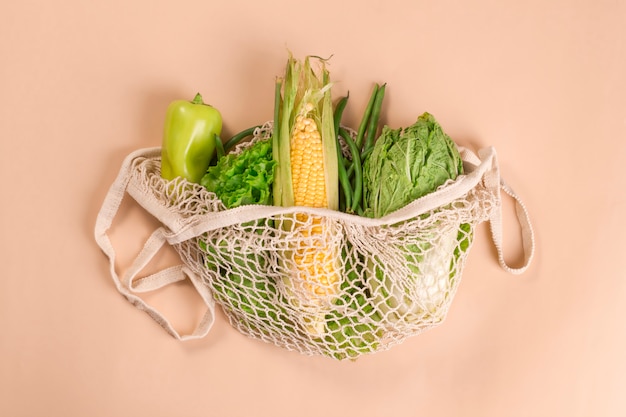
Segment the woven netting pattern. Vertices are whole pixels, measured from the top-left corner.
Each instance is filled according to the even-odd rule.
[[[460,281],[464,264],[471,246],[475,225],[488,219],[498,204],[496,195],[480,183],[464,196],[434,209],[393,224],[371,224],[354,215],[323,213],[305,208],[296,212],[266,215],[247,221],[209,230],[175,246],[183,261],[210,289],[232,325],[245,335],[291,350],[311,355],[325,355],[343,360],[387,349],[442,322],[445,318]],[[160,179],[159,160],[144,159],[137,162],[134,172],[136,179],[167,209],[182,219],[192,219],[212,213],[229,214],[220,200],[201,186],[177,180],[169,182]],[[267,129],[259,129],[257,136],[267,135]],[[248,206],[250,210],[267,213],[254,206]]]

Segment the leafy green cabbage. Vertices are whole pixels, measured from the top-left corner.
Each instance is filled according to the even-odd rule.
[[[383,217],[421,197],[434,191],[439,187],[463,173],[463,162],[457,147],[431,114],[423,113],[414,124],[404,129],[392,129],[385,126],[371,153],[364,162],[364,215],[371,217]],[[456,262],[471,240],[471,227],[467,224],[459,224],[459,228],[446,233],[432,233],[431,239],[399,247],[407,262],[408,268],[412,275],[404,287],[392,281],[381,269],[382,262],[370,260],[370,290],[381,314],[392,320],[414,321],[426,314],[434,313],[448,296],[456,271]]]
[[[433,191],[450,179],[455,179],[463,170],[462,160],[455,143],[444,132],[439,124],[431,114],[423,113],[414,124],[404,129],[394,129],[384,126],[381,135],[377,140],[371,153],[365,160],[363,169],[364,183],[364,215],[377,218],[382,217]]]

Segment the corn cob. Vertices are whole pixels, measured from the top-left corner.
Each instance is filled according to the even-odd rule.
[[[314,119],[299,114],[290,138],[290,157],[295,206],[306,206],[320,208],[328,208],[324,170],[322,139]],[[328,252],[323,238],[307,241],[299,241],[293,256],[293,260],[302,276],[313,281],[305,285],[306,290],[320,296],[335,294],[338,280],[333,254]],[[308,224],[298,233],[303,237],[323,237],[324,228],[322,224],[322,218],[318,216],[309,216],[305,214],[296,214],[297,224]]]
[[[284,80],[277,80],[276,109],[273,138],[273,148],[278,164],[278,174],[274,186],[274,204],[284,206],[303,206],[338,210],[339,205],[337,168],[338,160],[328,73],[321,59],[322,72],[321,77],[311,68],[309,56],[301,63],[290,56]],[[283,281],[290,296],[290,302],[301,311],[311,312],[303,322],[308,332],[319,337],[324,331],[324,306],[330,307],[339,287],[339,246],[331,225],[323,217],[300,213],[281,223],[281,228],[289,232],[293,242],[286,254],[285,268],[288,272]],[[284,92],[281,98],[280,91],[283,86]]]

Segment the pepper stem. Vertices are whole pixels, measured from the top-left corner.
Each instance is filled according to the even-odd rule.
[[[197,93],[192,102],[194,104],[204,104],[202,97],[200,93]]]

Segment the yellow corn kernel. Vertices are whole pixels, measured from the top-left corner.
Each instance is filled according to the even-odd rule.
[[[322,140],[314,119],[302,116],[298,116],[295,123],[290,142],[290,153],[292,178],[294,198],[294,205],[298,206],[321,207],[327,207]]]
[[[290,142],[291,164],[294,198],[294,205],[321,208],[328,208],[326,189],[322,140],[315,119],[300,115],[296,119]],[[335,266],[336,254],[329,248],[323,233],[322,218],[298,213],[296,220],[301,223],[298,232],[301,237],[310,238],[300,242],[293,254],[293,260],[296,265],[297,271],[305,283],[305,291],[316,296],[327,296],[336,294],[338,290],[337,286],[339,279]]]

